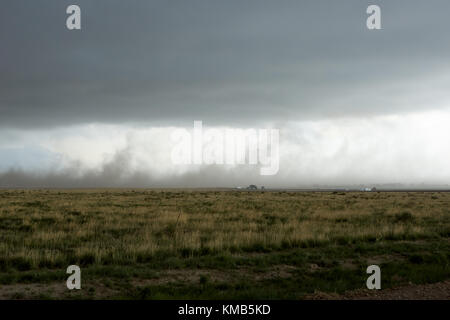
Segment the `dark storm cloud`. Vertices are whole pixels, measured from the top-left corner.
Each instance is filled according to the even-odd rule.
[[[68,31],[65,27],[65,8],[74,1],[44,0],[38,1],[2,0],[0,15],[0,123],[2,127],[32,128],[91,122],[120,123],[141,121],[157,124],[175,125],[199,119],[215,124],[248,124],[258,121],[277,121],[349,115],[366,115],[435,107],[432,97],[438,99],[448,87],[448,80],[436,81],[449,67],[450,39],[447,17],[450,7],[449,1],[369,1],[381,5],[383,30],[369,32],[365,27],[367,1],[355,0],[329,1],[270,1],[260,0],[119,1],[108,0],[76,1],[82,10],[82,31]],[[422,83],[425,94],[418,92],[417,83]]]

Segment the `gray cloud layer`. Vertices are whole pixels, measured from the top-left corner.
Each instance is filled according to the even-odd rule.
[[[382,7],[383,30],[371,32],[365,28],[366,8],[375,1],[350,0],[334,1],[276,1],[254,0],[208,1],[204,0],[174,1],[119,1],[113,0],[77,1],[82,10],[82,31],[65,30],[65,8],[73,1],[44,1],[4,0],[0,12],[0,126],[6,127],[34,128],[91,122],[120,123],[141,121],[157,124],[175,125],[201,119],[212,124],[241,125],[297,119],[322,118],[353,115],[358,116],[438,107],[437,102],[445,93],[450,81],[445,76],[449,71],[450,39],[447,18],[450,7],[449,1],[377,1]]]
[[[444,183],[449,176],[444,160],[448,155],[448,131],[442,125],[442,120],[448,114],[450,78],[450,37],[448,22],[449,0],[339,0],[172,0],[78,0],[82,13],[82,31],[69,31],[65,28],[66,8],[73,0],[3,0],[0,9],[0,130],[0,187],[99,187],[232,186],[252,183],[274,186],[302,186],[317,183],[342,184],[376,181],[377,175],[384,178],[398,172],[398,179]],[[75,129],[87,124],[118,124],[124,128],[192,126],[192,120],[201,120],[210,126],[274,128],[285,129],[291,122],[332,120],[338,123],[337,117],[368,124],[354,128],[347,144],[345,122],[334,128],[350,151],[329,155],[329,144],[318,142],[332,140],[333,133],[324,134],[326,139],[317,138],[333,124],[322,125],[318,130],[291,128],[283,138],[291,143],[293,152],[286,157],[290,164],[282,166],[279,175],[269,179],[259,176],[257,168],[241,167],[231,170],[215,166],[201,168],[185,174],[161,176],[161,171],[129,171],[130,155],[119,151],[112,160],[80,174],[80,164],[75,164],[61,171],[45,172],[30,165],[34,158],[53,161],[45,143],[32,138],[42,131],[54,136],[58,128],[66,127],[74,138],[81,134]],[[431,110],[443,111],[440,120],[432,117],[437,125],[410,127],[404,123],[409,113]],[[365,28],[368,4],[380,4],[383,30],[370,31]],[[374,133],[366,134],[365,130],[379,115],[403,115],[392,125],[373,126]],[[317,171],[317,175],[299,174],[298,153],[310,157],[308,164]],[[9,165],[19,154],[28,159],[23,167]],[[421,130],[417,144],[408,144],[410,137]],[[313,142],[308,153],[303,140],[309,136]],[[13,140],[16,132],[24,133],[25,140]],[[396,127],[407,127],[410,131],[396,131]],[[69,141],[63,150],[72,150]],[[309,174],[311,168],[306,165],[303,170]],[[368,145],[382,146],[370,149]]]

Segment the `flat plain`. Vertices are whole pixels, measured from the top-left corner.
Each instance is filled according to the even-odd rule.
[[[288,299],[353,297],[348,293],[365,291],[367,265],[378,264],[382,271],[382,290],[391,290],[404,286],[437,286],[446,293],[450,277],[450,192],[316,192],[150,189],[95,189],[89,190],[0,190],[0,299]],[[82,274],[82,290],[68,290],[66,286],[66,268],[71,264],[80,265]]]

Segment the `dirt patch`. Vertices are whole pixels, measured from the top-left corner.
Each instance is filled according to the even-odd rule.
[[[291,273],[298,269],[297,268],[293,266],[287,265],[275,265],[268,270],[260,273],[256,273],[256,274],[250,272],[247,276],[252,277],[256,280],[264,280],[280,278],[289,278],[293,275]]]
[[[347,292],[341,295],[334,293],[330,293],[318,292],[304,297],[305,299],[316,300],[450,300],[450,280],[445,281],[432,284],[414,285],[415,284],[400,287],[381,290],[375,290],[361,289]]]
[[[351,270],[355,270],[358,268],[358,264],[355,261],[348,259],[345,260],[340,263],[340,264],[342,268]]]
[[[34,283],[26,284],[20,284],[4,285],[0,286],[0,300],[6,300],[13,299],[17,300],[24,299],[68,299],[82,297],[84,298],[107,299],[114,296],[120,292],[115,289],[107,287],[102,283],[97,281],[95,282],[90,282],[89,285],[82,286],[81,290],[70,290],[67,288],[65,283],[57,282],[59,283],[38,284]]]
[[[399,254],[391,254],[387,255],[379,255],[371,257],[367,259],[367,264],[372,265],[379,265],[383,263],[392,262],[396,261],[394,262],[404,261],[405,259],[405,257]]]
[[[168,270],[160,273],[155,278],[147,279],[133,279],[130,283],[134,286],[163,285],[174,282],[193,283],[198,283],[202,277],[208,279],[208,281],[217,282],[232,282],[241,277],[258,281],[277,278],[288,278],[292,276],[292,272],[296,270],[296,267],[287,265],[275,265],[268,269],[260,272],[251,269],[247,267],[241,267],[234,270],[218,270],[208,269],[196,270],[192,269]]]
[[[149,279],[144,279],[136,278],[131,281],[131,286],[140,286],[159,285],[163,285],[174,282],[193,283],[198,283],[202,277],[206,278],[210,281],[215,281],[222,282],[229,281],[233,279],[236,272],[232,273],[228,271],[210,270],[206,269],[202,270],[181,269],[179,270],[169,270],[159,273],[156,277]]]

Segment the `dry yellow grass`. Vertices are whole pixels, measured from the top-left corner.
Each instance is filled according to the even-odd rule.
[[[7,262],[22,259],[29,261],[31,267],[61,265],[82,259],[89,263],[131,263],[163,251],[170,252],[182,250],[187,254],[200,250],[251,250],[255,248],[271,248],[295,246],[313,242],[351,242],[355,240],[416,239],[449,235],[450,193],[327,193],[222,191],[140,190],[4,190],[0,192],[0,228],[1,232],[0,259]]]

